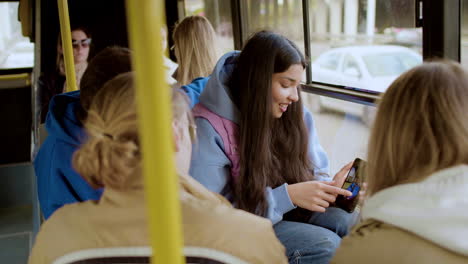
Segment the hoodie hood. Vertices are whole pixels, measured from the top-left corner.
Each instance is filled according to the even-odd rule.
[[[72,145],[79,145],[84,137],[84,130],[81,123],[76,116],[76,111],[81,107],[79,100],[80,92],[78,91],[71,92],[60,94],[53,97],[50,103],[49,110],[46,120],[46,125],[48,136],[56,138]]]
[[[238,51],[232,51],[222,56],[218,61],[209,80],[208,81],[204,90],[200,97],[200,102],[211,111],[224,118],[238,124],[240,113],[238,109],[232,101],[230,91],[227,85],[236,63],[236,59],[240,52]]]
[[[395,226],[413,233],[442,247],[462,255],[468,256],[468,165],[461,165],[454,167],[445,169],[433,174],[421,182],[395,186],[381,191],[377,193],[368,200],[363,207],[362,212],[363,219],[375,219]]]

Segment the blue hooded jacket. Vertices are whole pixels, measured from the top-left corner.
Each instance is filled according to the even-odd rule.
[[[50,102],[49,109],[46,120],[46,127],[48,136],[41,147],[34,161],[34,165],[38,186],[38,193],[41,209],[45,219],[49,218],[54,211],[66,204],[91,200],[99,200],[104,189],[95,190],[72,168],[72,158],[73,154],[78,148],[82,142],[87,138],[82,124],[77,118],[75,113],[81,107],[79,99],[80,95],[80,91],[75,91],[54,96]],[[193,107],[196,103],[207,82],[209,77],[195,78],[191,83],[185,86],[181,87],[187,94],[190,99],[190,106]]]
[[[204,89],[209,79],[209,77],[198,77],[200,78],[196,78],[189,84],[181,87],[182,90],[186,92],[187,95],[190,99],[190,107],[193,108],[199,101],[199,97],[202,92]]]
[[[230,190],[229,183],[231,162],[224,152],[224,145],[221,137],[207,120],[203,118],[196,118],[195,120],[197,127],[197,145],[193,147],[190,171],[190,175],[196,179],[210,190],[219,193],[223,193],[228,199],[232,197],[232,190]],[[239,53],[237,50],[226,54],[219,60],[203,92],[200,97],[200,102],[211,111],[216,114],[233,122],[238,124],[239,120],[240,112],[231,100],[230,93],[227,83],[235,65],[235,58]],[[321,180],[330,181],[329,172],[329,164],[327,156],[319,142],[313,118],[310,112],[304,108],[304,120],[309,133],[308,141],[309,139],[308,154],[310,159],[314,165],[314,175],[324,175],[316,177],[317,180]],[[287,183],[275,188],[267,187],[265,191],[268,205],[267,216],[274,224],[282,220],[284,214],[295,208],[291,200],[287,191]]]
[[[84,130],[81,123],[77,118],[75,113],[80,106],[79,99],[79,91],[66,93],[57,95],[52,98],[46,120],[46,127],[48,135],[40,149],[34,161],[34,166],[37,179],[39,200],[42,212],[45,218],[49,218],[54,211],[66,204],[91,200],[98,200],[102,193],[102,189],[96,190],[91,187],[72,167],[72,157],[74,153],[85,138]]]

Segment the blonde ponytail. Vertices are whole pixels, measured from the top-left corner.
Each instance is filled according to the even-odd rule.
[[[88,116],[84,125],[87,131],[88,139],[74,155],[73,160],[73,165],[79,174],[83,177],[95,188],[104,186],[116,189],[120,189],[133,188],[137,186],[141,186],[141,177],[139,172],[140,160],[140,155],[138,143],[136,110],[134,100],[133,73],[126,73],[118,76],[105,84],[103,88],[97,93],[91,106],[88,112]]]
[[[134,78],[132,73],[125,73],[118,76],[106,83],[96,95],[89,109],[86,121],[84,123],[88,138],[80,148],[74,153],[73,162],[74,169],[95,188],[104,187],[122,190],[142,187],[142,177],[140,168],[141,162],[141,156],[139,146],[137,117],[134,92]],[[183,91],[176,89],[172,94],[173,120],[181,120],[186,116],[189,122],[187,130],[195,127],[187,97]]]

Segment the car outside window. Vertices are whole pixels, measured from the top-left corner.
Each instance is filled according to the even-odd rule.
[[[363,60],[366,65],[368,70],[371,75],[375,77],[382,76],[386,76],[399,75],[405,71],[421,63],[420,59],[410,54],[402,53],[387,53],[385,54],[379,54],[367,55],[363,56]]]
[[[319,65],[324,68],[332,70],[337,70],[338,65],[340,57],[340,54],[336,53],[332,53],[324,57],[318,61],[318,65]]]
[[[357,76],[361,76],[361,71],[360,73],[359,67],[356,61],[352,56],[348,55],[345,58],[343,69],[344,70],[342,70],[344,74],[349,74],[347,73],[352,72]]]

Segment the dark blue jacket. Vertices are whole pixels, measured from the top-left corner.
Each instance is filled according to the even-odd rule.
[[[98,200],[102,193],[102,189],[96,190],[91,187],[72,167],[72,157],[74,153],[85,138],[84,130],[81,123],[77,118],[75,113],[80,106],[79,99],[79,91],[55,95],[50,102],[49,111],[46,118],[46,127],[48,135],[40,149],[34,161],[34,166],[37,179],[39,200],[42,212],[46,219],[57,209],[66,204],[91,200]]]

